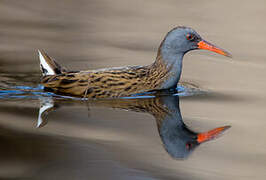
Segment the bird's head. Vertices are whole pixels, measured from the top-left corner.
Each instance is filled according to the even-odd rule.
[[[162,58],[167,59],[168,59],[172,58],[167,56],[182,55],[184,55],[186,52],[197,49],[202,49],[209,50],[228,57],[232,57],[230,53],[212,44],[202,39],[200,35],[194,30],[192,28],[180,26],[171,30],[165,37],[160,47],[160,52],[164,57]]]

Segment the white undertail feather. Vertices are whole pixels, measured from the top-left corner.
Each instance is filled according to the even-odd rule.
[[[46,60],[47,56],[44,54],[39,50],[38,50],[40,62],[40,68],[42,72],[43,75],[54,75],[56,74],[53,68],[48,64]]]

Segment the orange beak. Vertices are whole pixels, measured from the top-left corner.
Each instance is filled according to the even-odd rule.
[[[228,57],[232,57],[232,55],[228,52],[220,48],[219,48],[216,46],[204,40],[202,40],[197,44],[199,49],[203,49],[212,51],[217,53]]]
[[[209,131],[208,132],[200,133],[197,135],[197,141],[198,143],[202,143],[213,139],[218,137],[220,135],[226,130],[230,128],[232,126],[222,126],[224,127],[219,127]]]

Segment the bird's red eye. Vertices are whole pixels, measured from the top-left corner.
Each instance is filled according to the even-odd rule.
[[[191,41],[192,39],[193,41],[194,37],[192,34],[187,34],[186,37],[186,39]]]
[[[186,145],[186,149],[190,150],[189,149],[193,146],[192,145],[191,143],[187,143]]]

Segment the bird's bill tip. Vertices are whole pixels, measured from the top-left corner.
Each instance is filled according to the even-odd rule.
[[[230,53],[210,43],[204,40],[200,40],[202,41],[198,42],[198,44],[197,44],[199,49],[203,49],[212,51],[217,53],[231,58],[232,56]]]
[[[202,143],[216,138],[220,136],[223,132],[230,128],[232,126],[222,126],[224,127],[219,127],[203,133],[199,133],[197,136],[197,141],[198,143]]]

